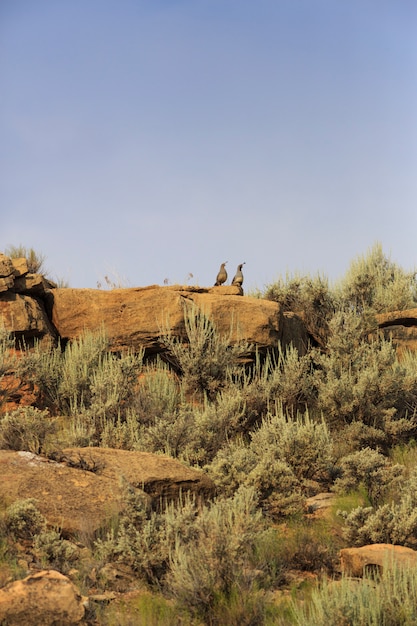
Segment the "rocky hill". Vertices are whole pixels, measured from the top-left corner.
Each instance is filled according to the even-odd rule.
[[[38,342],[43,347],[63,345],[82,336],[84,332],[104,329],[114,358],[118,361],[121,353],[144,351],[145,357],[166,356],[167,347],[162,338],[165,333],[187,342],[186,315],[187,307],[195,307],[209,316],[220,335],[227,337],[230,344],[246,341],[245,364],[254,361],[257,354],[292,345],[303,356],[312,344],[326,350],[322,335],[309,325],[302,311],[284,311],[280,305],[270,300],[246,296],[240,286],[199,287],[195,286],[151,286],[112,290],[59,288],[43,275],[30,273],[26,259],[12,259],[0,253],[0,315],[4,329],[16,339],[16,348],[29,348]],[[62,539],[71,542],[72,549],[87,553],[85,546],[98,531],[111,525],[113,518],[123,513],[126,502],[126,489],[131,490],[144,504],[148,511],[156,512],[164,505],[189,495],[200,505],[213,500],[216,490],[214,482],[202,471],[163,454],[103,447],[78,447],[74,445],[43,455],[19,448],[0,450],[0,501],[4,508],[18,501],[33,498],[50,529],[58,528]],[[10,581],[10,569],[0,567],[0,622],[8,624],[33,623],[45,624],[62,623],[100,623],[87,620],[92,602],[108,602],[111,596],[95,597],[94,590],[98,575],[93,567],[88,576],[90,588],[87,597],[83,597],[78,586],[79,572],[70,570],[67,577],[53,570],[37,572],[39,564],[23,541],[17,545],[22,573],[28,576],[22,581]],[[377,315],[377,325],[369,332],[392,338],[399,354],[406,349],[417,350],[417,309]],[[383,544],[378,549],[372,548],[362,553],[342,551],[341,567],[359,574],[368,565],[381,566],[387,547]],[[102,573],[111,591],[129,591],[136,585],[134,571],[106,564]],[[335,494],[315,492],[315,496],[307,501],[307,519],[313,519],[324,500],[329,511]],[[17,406],[34,404],[29,398],[24,402],[16,395]],[[252,399],[255,414],[256,402]]]

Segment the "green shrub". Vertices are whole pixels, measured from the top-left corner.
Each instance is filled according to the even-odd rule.
[[[95,544],[95,550],[96,558],[100,561],[105,562],[110,560],[127,564],[135,571],[140,578],[149,584],[159,587],[168,569],[170,555],[177,539],[177,535],[181,534],[183,542],[191,540],[196,534],[194,528],[197,510],[196,504],[190,497],[185,497],[176,504],[172,503],[160,512],[150,510],[147,502],[140,493],[131,490],[126,493],[126,506],[119,518],[117,527],[111,528],[104,539],[98,539]]]
[[[342,300],[346,306],[364,314],[371,312],[379,313],[416,307],[417,297],[416,272],[406,272],[399,266],[392,261],[384,253],[380,243],[376,243],[366,254],[360,256],[352,262],[345,277],[341,282],[339,287]]]
[[[395,500],[376,508],[359,506],[349,512],[341,513],[345,521],[344,536],[349,543],[355,545],[365,545],[371,543],[390,543],[403,545],[413,548],[417,548],[417,470],[414,470],[408,479],[402,483]]]
[[[321,574],[326,573],[332,576],[339,565],[339,551],[342,543],[335,537],[330,524],[327,520],[309,519],[299,516],[287,521],[282,527],[270,528],[261,536],[257,545],[257,561],[266,574],[265,584],[269,587],[277,588],[287,584],[291,581],[291,574],[294,570]]]
[[[340,464],[341,476],[336,479],[334,485],[335,491],[339,493],[347,492],[357,489],[361,483],[364,485],[367,495],[372,506],[376,506],[381,503],[384,497],[399,486],[404,477],[404,467],[398,464],[392,464],[389,459],[377,451],[369,448],[365,448],[349,455],[341,459]]]
[[[64,351],[58,346],[46,351],[38,345],[26,355],[21,366],[22,375],[38,387],[42,403],[52,411],[77,418],[79,429],[87,433],[90,438],[90,443],[99,444],[102,432],[120,421],[125,421],[127,413],[131,410],[135,402],[139,372],[141,371],[144,352],[115,354],[109,351],[108,339],[103,329],[98,332],[87,332],[67,345]]]
[[[43,566],[52,567],[57,569],[61,572],[65,574],[69,572],[73,565],[79,558],[79,550],[75,544],[61,537],[60,533],[54,530],[49,530],[38,533],[34,538],[33,547],[35,553],[40,560]]]
[[[414,360],[403,363],[398,360],[396,351],[391,342],[381,339],[368,340],[363,333],[361,319],[356,313],[337,313],[330,323],[330,336],[326,353],[315,351],[312,356],[315,364],[314,383],[316,390],[316,409],[322,412],[332,429],[339,429],[344,425],[357,421],[379,430],[385,436],[385,447],[412,437],[416,430],[416,420],[413,414],[413,407],[417,406],[417,383]]]
[[[282,277],[278,281],[267,287],[263,297],[270,300],[277,302],[281,305],[284,311],[291,311],[301,313],[304,320],[310,331],[320,339],[321,343],[325,343],[328,330],[327,325],[334,313],[337,307],[337,299],[329,286],[328,280],[326,277],[318,275],[314,277],[298,275],[291,276],[287,275],[285,281]]]
[[[145,366],[142,371],[139,379],[139,383],[136,388],[134,400],[132,404],[132,409],[136,414],[138,423],[144,426],[153,425],[159,420],[171,419],[171,418],[185,402],[183,387],[178,378],[161,359],[157,359],[154,363]]]
[[[45,256],[37,252],[32,248],[28,248],[22,245],[17,246],[8,246],[5,251],[5,255],[13,259],[18,258],[26,258],[28,265],[28,269],[30,273],[45,273],[44,264],[45,260]]]
[[[287,463],[269,455],[259,459],[256,465],[246,477],[244,484],[254,488],[258,499],[258,503],[266,513],[274,519],[286,516],[290,516],[302,512],[304,500],[301,488],[300,482],[296,477],[294,473]]]
[[[267,416],[262,422],[259,428],[251,434],[251,449],[257,454],[260,459],[268,457],[275,458],[287,463],[298,480],[303,481],[313,480],[327,482],[329,478],[329,469],[333,464],[332,442],[330,433],[324,421],[315,421],[310,418],[308,411],[303,414],[298,413],[294,418],[284,412],[281,406],[277,406],[275,413]]]
[[[171,566],[167,578],[168,588],[179,604],[204,621],[209,618],[211,624],[224,624],[223,617],[227,606],[229,610],[235,603],[237,596],[245,598],[246,614],[239,613],[243,624],[262,623],[254,621],[254,613],[259,621],[264,608],[261,597],[256,593],[256,571],[252,564],[256,540],[265,527],[260,512],[256,510],[256,498],[254,490],[246,488],[238,490],[233,498],[216,501],[213,505],[202,510],[196,521],[197,539],[184,543],[179,535],[171,557]],[[235,620],[229,623],[235,624],[240,623]]]
[[[30,499],[17,500],[7,508],[4,521],[6,532],[12,536],[15,540],[24,540],[28,539],[33,540],[34,536],[45,530],[46,526],[46,520],[35,505],[36,499]]]
[[[301,511],[307,494],[319,485],[327,485],[331,478],[331,470],[333,466],[332,444],[329,432],[325,423],[312,421],[308,414],[298,416],[294,419],[283,414],[282,407],[278,407],[276,413],[265,418],[257,431],[252,432],[250,444],[246,444],[241,440],[230,441],[217,453],[212,462],[204,468],[213,480],[221,493],[229,495],[233,494],[240,485],[252,486],[257,494],[259,504],[267,514],[275,518],[292,515]]]
[[[56,431],[56,420],[50,418],[47,411],[42,411],[34,407],[28,406],[19,408],[0,417],[0,448],[5,449],[29,451],[35,454],[38,454],[44,451],[45,442],[48,436]]]
[[[18,359],[14,351],[15,345],[15,341],[10,332],[6,330],[0,318],[0,408],[7,402],[8,402],[11,396],[22,386],[22,382],[17,379],[14,375],[16,372],[18,365]]]
[[[259,461],[258,455],[239,438],[226,443],[218,452],[211,463],[204,468],[207,473],[214,482],[220,494],[227,497],[231,497],[236,492],[240,485],[244,485],[250,473],[256,466]]]
[[[310,600],[302,603],[293,602],[293,618],[295,623],[300,626],[316,626],[320,624],[359,626],[411,626],[417,623],[417,573],[415,568],[399,567],[389,563],[383,568],[384,575],[376,580],[371,575],[357,581],[343,575],[340,581],[335,582],[325,578],[318,588],[312,592]]]
[[[187,433],[183,440],[178,456],[189,463],[200,466],[210,463],[222,447],[235,436],[239,430],[239,426],[244,407],[242,399],[234,387],[230,387],[218,394],[215,402],[205,401],[201,406],[184,408],[179,413],[179,417],[182,417]]]
[[[283,409],[289,413],[295,413],[299,410],[305,410],[308,402],[314,391],[312,375],[312,362],[310,354],[300,355],[295,347],[289,345],[284,351],[280,344],[275,353],[269,352],[262,361],[258,355],[253,365],[241,378],[236,386],[245,403],[243,413],[240,419],[239,428],[242,432],[247,433],[261,422],[264,417],[270,412],[277,403],[281,405]]]
[[[166,330],[162,334],[161,341],[169,352],[170,357],[181,373],[187,392],[212,399],[224,388],[238,367],[238,359],[248,351],[249,347],[246,341],[233,342],[233,335],[237,333],[232,319],[229,333],[223,336],[219,334],[214,323],[206,313],[193,304],[185,304],[184,309],[184,320],[187,342],[182,341]]]

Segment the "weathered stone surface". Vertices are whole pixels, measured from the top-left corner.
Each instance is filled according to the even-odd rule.
[[[9,276],[13,276],[14,270],[12,262],[12,260],[8,257],[1,253],[0,254],[0,278],[4,278]]]
[[[187,467],[171,458],[149,453],[101,448],[74,448],[63,451],[62,462],[51,461],[31,453],[0,450],[0,499],[8,505],[19,499],[35,498],[39,509],[50,524],[60,527],[66,536],[82,532],[93,533],[113,514],[121,510],[123,491],[122,478],[140,491],[153,508],[158,508],[163,501],[176,499],[182,491],[192,493],[200,500],[214,496],[214,484],[204,473]],[[85,471],[90,467],[95,471]]]
[[[351,576],[362,577],[367,570],[376,568],[383,572],[383,567],[395,564],[399,566],[410,566],[415,567],[417,564],[417,552],[409,548],[403,546],[387,544],[373,544],[357,548],[345,548],[340,551],[341,567],[342,572]]]
[[[22,580],[11,582],[0,590],[0,623],[9,626],[70,626],[80,623],[85,613],[84,603],[87,599],[83,599],[75,585],[64,575],[54,570],[45,570],[30,575]]]
[[[43,275],[39,274],[26,274],[15,278],[14,282],[13,291],[21,294],[43,296],[47,294],[50,288],[51,284]]]
[[[24,258],[17,258],[11,259],[13,267],[13,272],[15,277],[19,277],[24,275],[28,273],[29,272],[27,259],[23,257]]]
[[[336,497],[334,493],[326,492],[322,492],[317,494],[306,499],[305,506],[306,511],[310,516],[317,517],[322,517],[326,515],[331,509],[334,503]]]
[[[380,333],[388,339],[392,339],[393,343],[396,347],[400,355],[407,350],[417,351],[417,308],[401,311],[396,311],[377,315],[376,317]]]
[[[0,296],[0,316],[6,329],[14,333],[18,336],[23,336],[26,340],[35,337],[41,339],[47,336],[51,338],[55,338],[55,333],[43,307],[40,301],[26,295],[17,294],[10,291]]]
[[[214,483],[205,473],[191,468],[169,457],[153,453],[89,447],[91,448],[74,448],[62,451],[69,461],[76,461],[82,454],[98,466],[103,465],[101,475],[119,482],[122,477],[132,486],[145,492],[151,499],[152,508],[158,508],[161,503],[172,501],[177,499],[181,493],[191,493],[199,499],[204,500],[212,498],[215,493]]]
[[[53,300],[52,320],[61,337],[67,339],[78,337],[85,329],[98,330],[103,324],[114,349],[128,348],[137,349],[141,347],[156,352],[161,350],[160,337],[164,330],[168,330],[178,337],[185,337],[183,304],[194,303],[211,316],[219,332],[229,335],[232,329],[231,342],[244,339],[260,348],[276,346],[282,335],[282,313],[279,304],[269,301],[238,296],[239,287],[204,289],[181,287],[167,287],[151,286],[144,288],[118,289],[107,291],[84,289],[54,289]],[[217,295],[223,289],[234,291],[234,295]]]

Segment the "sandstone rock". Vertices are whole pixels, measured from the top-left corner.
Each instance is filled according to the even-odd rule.
[[[306,499],[305,506],[306,511],[310,516],[317,517],[323,517],[330,510],[334,503],[336,497],[335,493],[323,492],[310,497]]]
[[[14,270],[12,262],[10,258],[0,253],[0,293],[6,292],[13,287],[14,283]]]
[[[209,289],[176,286],[170,287],[151,286],[144,288],[118,289],[107,291],[88,289],[57,289],[53,291],[53,300],[52,321],[60,336],[65,339],[72,339],[79,336],[85,329],[95,331],[104,325],[113,349],[137,349],[143,347],[151,353],[163,350],[160,339],[164,329],[181,338],[185,338],[184,317],[184,303],[194,303],[211,316],[219,332],[229,335],[232,328],[231,343],[243,338],[261,349],[276,346],[282,335],[282,312],[278,304],[269,301],[238,296],[239,287],[220,287]],[[233,291],[234,295],[217,295],[225,289],[229,293]]]
[[[83,619],[85,613],[84,600],[75,586],[67,577],[54,570],[44,570],[31,575],[22,580],[15,581],[0,589],[0,623],[9,626],[69,626],[77,624]]]
[[[2,318],[6,329],[14,333],[18,338],[23,336],[25,340],[36,338],[40,340],[44,339],[55,340],[56,334],[48,318],[42,303],[37,299],[24,295],[17,294],[10,291],[5,294],[0,295],[0,318]]]
[[[13,267],[13,272],[15,277],[19,277],[24,275],[28,273],[29,272],[27,259],[23,257],[24,258],[15,258],[11,259]]]
[[[372,569],[378,569],[382,574],[384,566],[388,566],[391,564],[402,566],[416,567],[417,563],[417,552],[409,548],[403,546],[387,544],[373,544],[357,548],[345,548],[340,551],[341,565],[342,572],[351,576],[359,577],[363,576],[366,571]]]
[[[0,253],[0,278],[5,278],[11,276],[13,276],[13,267],[12,260],[4,254]]]
[[[178,498],[180,492],[189,492],[202,499],[214,496],[214,483],[202,472],[191,469],[173,459],[156,454],[99,448],[77,448],[65,450],[62,454],[63,462],[55,462],[31,453],[0,450],[0,500],[10,504],[18,499],[35,498],[39,509],[50,524],[61,528],[64,536],[71,536],[77,533],[93,534],[113,515],[120,511],[123,505],[123,479],[132,485],[156,509],[164,501]]]
[[[151,504],[156,510],[160,505],[177,499],[181,493],[192,493],[197,499],[206,500],[212,498],[215,492],[214,482],[204,473],[186,466],[176,460],[169,457],[153,453],[89,447],[90,448],[75,448],[63,450],[67,462],[76,462],[80,455],[85,455],[94,465],[103,467],[102,475],[119,482],[122,477],[132,486],[145,492],[151,499]]]
[[[13,291],[20,294],[43,296],[47,295],[53,284],[40,274],[26,274],[21,276],[16,277],[14,281]]]
[[[387,339],[392,339],[393,343],[396,347],[400,356],[405,350],[417,351],[417,308],[408,310],[391,312],[377,315],[376,318],[378,325],[379,331]]]

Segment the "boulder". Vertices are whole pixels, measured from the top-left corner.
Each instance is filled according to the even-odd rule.
[[[181,493],[187,492],[202,500],[212,497],[215,491],[214,484],[203,472],[189,468],[178,461],[162,455],[141,452],[98,448],[71,448],[56,456],[57,462],[25,451],[0,450],[0,500],[8,505],[19,499],[34,498],[37,506],[50,525],[61,527],[64,536],[72,536],[77,533],[93,534],[112,516],[122,510],[124,490],[123,483],[130,483],[155,510],[165,502],[177,499]]]
[[[0,295],[0,316],[6,329],[14,334],[18,339],[22,338],[30,343],[35,338],[39,340],[56,341],[56,333],[51,324],[41,300],[27,295],[23,295],[9,291]]]
[[[393,343],[397,349],[399,355],[403,354],[406,350],[417,351],[417,308],[413,309],[379,314],[376,317],[380,335],[381,334],[388,339],[392,339]]]
[[[377,570],[382,573],[384,567],[394,564],[398,566],[416,567],[417,563],[417,552],[409,548],[403,546],[387,544],[372,544],[357,548],[345,548],[340,551],[341,567],[341,571],[350,576],[357,577],[361,577],[368,571]]]
[[[0,623],[9,626],[20,626],[24,625],[37,626],[70,626],[80,623],[85,614],[84,599],[69,578],[55,570],[44,570],[30,575],[24,579],[15,581],[8,584],[0,590]]]
[[[275,302],[249,297],[240,297],[240,287],[225,287],[203,288],[172,286],[166,287],[151,286],[143,288],[117,289],[109,291],[90,289],[53,289],[52,321],[61,338],[70,340],[80,336],[85,329],[94,331],[104,327],[111,343],[112,348],[118,350],[129,348],[135,350],[143,348],[150,353],[160,352],[163,348],[160,337],[165,330],[182,339],[186,338],[184,322],[184,305],[193,303],[210,316],[219,332],[230,337],[231,343],[241,340],[247,341],[259,350],[275,347],[284,336],[283,327],[284,318],[281,307]],[[296,338],[300,346],[307,342],[307,336],[304,330],[303,338]],[[286,334],[285,338],[287,342],[293,339]]]
[[[28,263],[26,258],[22,257],[23,258],[15,258],[11,259],[11,260],[13,267],[13,272],[15,277],[18,277],[23,276],[29,273]]]

